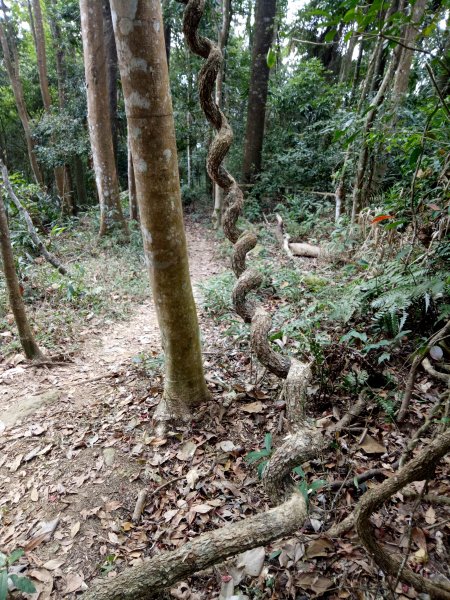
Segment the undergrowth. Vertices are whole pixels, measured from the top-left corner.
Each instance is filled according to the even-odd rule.
[[[105,322],[126,318],[132,305],[148,297],[149,293],[148,277],[145,271],[139,230],[135,224],[131,224],[130,243],[120,243],[115,235],[98,239],[95,220],[89,212],[70,227],[61,226],[57,234],[40,235],[52,252],[59,256],[69,271],[69,275],[61,275],[50,265],[34,253],[34,249],[22,241],[22,225],[15,218],[12,222],[12,236],[17,268],[28,315],[32,323],[38,342],[43,349],[53,353],[60,350],[66,353],[75,349],[80,331],[87,327],[101,328]],[[7,303],[4,280],[0,280],[0,308],[1,352],[5,355],[20,351],[20,344],[17,337],[13,318]]]

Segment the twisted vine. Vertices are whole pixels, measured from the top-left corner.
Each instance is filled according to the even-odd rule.
[[[286,379],[291,363],[290,359],[281,355],[270,348],[267,338],[271,325],[271,318],[261,307],[257,307],[256,300],[247,297],[251,292],[257,290],[263,282],[263,277],[257,270],[246,267],[246,255],[257,245],[257,236],[252,230],[243,231],[236,225],[242,210],[244,199],[242,190],[234,178],[222,164],[233,142],[233,131],[225,115],[215,101],[214,89],[217,76],[223,61],[222,51],[213,41],[199,34],[198,29],[205,7],[205,0],[178,0],[186,5],[183,22],[184,36],[191,51],[205,60],[198,76],[198,83],[200,103],[205,116],[216,131],[216,135],[210,146],[207,158],[207,171],[213,181],[224,190],[224,210],[222,224],[225,235],[233,245],[231,264],[237,279],[232,295],[234,307],[238,315],[246,322],[251,324],[251,336],[252,348],[261,364],[278,376]]]

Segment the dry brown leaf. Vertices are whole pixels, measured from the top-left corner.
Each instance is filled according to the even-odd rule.
[[[33,502],[34,502],[38,501],[39,497],[39,496],[38,492],[36,488],[32,488],[31,492],[30,493],[30,497]]]
[[[70,534],[71,538],[74,538],[79,531],[80,530],[81,522],[79,521],[72,526],[70,530]]]
[[[108,512],[112,512],[122,507],[122,503],[119,501],[111,501],[105,503],[105,511]]]
[[[186,480],[190,487],[190,489],[194,489],[195,485],[197,482],[199,478],[199,474],[197,469],[193,467],[186,475]]]
[[[302,573],[296,577],[296,582],[303,588],[312,590],[318,596],[323,595],[334,583],[332,580],[325,577],[319,576],[313,573]]]
[[[382,445],[376,440],[374,438],[367,434],[362,443],[358,445],[362,449],[368,454],[383,454],[386,452],[386,448]]]
[[[43,522],[40,524],[40,528],[28,543],[24,547],[24,551],[31,551],[43,542],[49,541],[56,528],[58,524],[60,519],[59,514],[53,521],[47,522]]]
[[[64,591],[64,595],[66,595],[77,591],[81,591],[87,589],[87,586],[84,581],[83,577],[76,573],[69,573],[66,577],[66,587]]]
[[[176,456],[178,460],[186,461],[191,459],[194,455],[197,448],[197,446],[193,441],[189,440],[182,445]]]
[[[127,532],[133,529],[134,528],[134,524],[128,521],[121,524],[122,529]]]
[[[436,514],[434,508],[431,506],[430,506],[425,513],[425,521],[428,522],[426,523],[431,525],[434,524],[436,521]]]
[[[265,555],[265,551],[264,547],[259,547],[245,552],[238,557],[237,567],[244,570],[245,574],[253,577],[257,577],[261,574],[264,564]]]
[[[24,455],[22,454],[20,454],[16,456],[16,457],[11,464],[10,462],[9,471],[12,472],[16,472],[18,469],[22,461]]]
[[[331,541],[324,538],[320,538],[315,540],[308,545],[306,552],[306,557],[309,558],[328,556],[329,552],[334,551],[334,546]]]
[[[209,512],[214,509],[214,507],[209,505],[210,504],[200,504],[190,507],[190,511],[197,512],[195,513],[205,514]]]
[[[48,570],[51,571],[58,569],[65,563],[65,559],[52,559],[43,564],[43,568]]]
[[[256,402],[245,404],[240,407],[242,411],[249,413],[259,413],[263,411],[263,405],[260,401],[256,401]]]

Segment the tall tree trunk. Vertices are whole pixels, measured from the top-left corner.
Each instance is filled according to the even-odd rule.
[[[22,84],[20,80],[18,57],[16,47],[11,35],[7,34],[9,22],[6,11],[4,9],[4,19],[0,21],[0,41],[2,46],[4,62],[12,88],[18,113],[23,127],[30,163],[36,181],[42,188],[44,184],[42,174],[35,155],[34,148],[35,144],[32,138],[28,115],[25,103]]]
[[[339,84],[347,81],[351,68],[353,58],[353,54],[358,40],[358,34],[355,32],[353,32],[348,42],[347,49],[344,56],[341,61],[341,66],[339,76]]]
[[[73,170],[75,181],[75,186],[78,204],[78,206],[86,206],[88,201],[86,190],[86,184],[85,167],[82,159],[79,155],[75,155],[72,162]]]
[[[131,4],[128,0],[111,0],[111,4],[127,118],[129,127],[143,240],[165,355],[165,384],[163,398],[157,410],[157,416],[160,420],[192,417],[192,407],[208,399],[209,394],[204,377],[198,323],[190,279],[182,210],[172,103],[170,93],[161,8],[160,1],[137,0]]]
[[[414,51],[410,48],[415,45],[415,42],[419,35],[419,27],[425,12],[427,4],[427,0],[418,0],[412,5],[410,22],[405,26],[402,38],[402,43],[409,48],[402,47],[399,63],[395,76],[393,91],[393,96],[394,104],[398,106],[402,103],[404,97],[408,89],[409,79],[413,56]]]
[[[351,222],[354,224],[357,212],[360,210],[363,200],[363,184],[369,156],[369,151],[368,138],[379,110],[390,87],[392,83],[399,60],[400,54],[400,46],[397,46],[394,50],[387,70],[385,74],[375,97],[372,102],[369,110],[366,115],[364,125],[362,145],[360,150],[356,174],[353,186]]]
[[[168,20],[164,25],[164,35],[165,43],[166,57],[168,66],[168,68],[170,64],[171,42],[171,37],[172,29],[171,22]]]
[[[261,171],[264,131],[269,75],[269,70],[266,57],[272,42],[275,16],[276,12],[276,0],[256,0],[255,17],[255,29],[252,53],[252,65],[249,94],[243,163],[243,182],[252,183]]]
[[[88,121],[93,160],[100,207],[100,236],[107,234],[116,226],[128,234],[127,225],[121,209],[118,182],[111,131],[111,126],[103,29],[102,4],[97,0],[80,0],[81,25],[83,42],[85,74],[87,89]]]
[[[45,112],[49,113],[51,109],[51,97],[49,88],[44,26],[42,14],[40,0],[32,0],[32,10],[30,10],[32,29],[34,38],[38,69],[39,80],[42,99]],[[67,185],[64,166],[58,166],[54,168],[54,177],[58,195],[60,199],[63,214],[72,214],[73,210],[70,193],[70,189]]]
[[[117,53],[114,36],[111,14],[110,4],[109,0],[102,0],[103,12],[103,24],[105,47],[107,70],[108,95],[111,125],[111,130],[115,161],[117,169],[118,153],[118,115],[117,111],[118,105],[117,97],[118,89],[117,83],[118,77]]]
[[[131,144],[130,135],[128,131],[127,141],[128,157],[128,185],[129,207],[130,219],[137,221],[139,220],[138,206],[137,202],[136,187],[134,170],[133,159],[131,149]]]
[[[36,342],[25,312],[25,308],[21,293],[18,277],[15,269],[14,258],[11,243],[5,207],[3,200],[3,191],[0,187],[0,240],[2,261],[6,285],[8,292],[11,309],[13,313],[18,331],[21,344],[27,358],[32,359],[44,359],[43,355]]]
[[[224,57],[224,60],[219,70],[216,81],[216,103],[220,109],[223,105],[223,87],[225,76],[225,70],[226,66],[225,62],[226,56],[225,50],[227,46],[229,37],[231,18],[231,0],[222,0],[222,24],[218,38],[218,45]],[[222,208],[223,202],[223,191],[221,187],[216,184],[214,186],[214,198],[213,223],[214,229],[219,229],[221,221]]]

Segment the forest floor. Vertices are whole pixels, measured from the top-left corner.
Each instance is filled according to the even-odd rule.
[[[32,579],[39,592],[29,598],[73,598],[99,578],[112,577],[127,566],[138,565],[161,550],[177,548],[195,535],[263,511],[270,505],[261,488],[255,467],[244,460],[251,450],[270,446],[285,435],[284,403],[280,398],[280,383],[253,362],[247,341],[223,333],[228,326],[212,318],[203,307],[201,284],[228,270],[215,236],[204,227],[189,221],[187,229],[192,279],[199,308],[206,375],[214,397],[210,404],[199,409],[191,423],[172,429],[162,438],[156,436],[151,417],[163,390],[159,333],[151,299],[131,303],[126,319],[104,324],[98,316],[86,318],[69,361],[35,368],[15,353],[0,364],[0,550],[8,553],[21,546],[27,551],[17,567]],[[302,468],[310,480],[343,480],[339,490],[320,492],[312,498],[308,522],[298,536],[243,555],[238,560],[200,574],[168,591],[167,598],[202,600],[221,597],[231,597],[221,576],[230,572],[242,598],[353,598],[366,600],[385,597],[420,598],[412,588],[401,584],[391,592],[384,576],[375,568],[352,532],[335,542],[320,536],[320,531],[346,516],[364,488],[352,485],[353,476],[375,466],[388,475],[409,434],[383,419],[375,421],[371,411],[337,441],[335,451]],[[438,570],[444,577],[446,552],[441,540],[449,533],[448,509],[424,504],[416,508],[414,525],[409,517],[415,502],[399,496],[393,508],[373,516],[378,536],[390,549],[411,547],[411,564],[416,571]],[[136,524],[131,520],[139,491],[148,490],[143,516]],[[339,416],[339,408],[327,406],[319,416],[323,427]],[[438,468],[433,493],[448,494],[449,486]],[[303,271],[320,269],[315,260],[302,260]],[[433,395],[433,384],[422,382],[424,395]],[[274,261],[285,261],[279,249],[274,249]],[[420,482],[412,491],[421,491]]]

